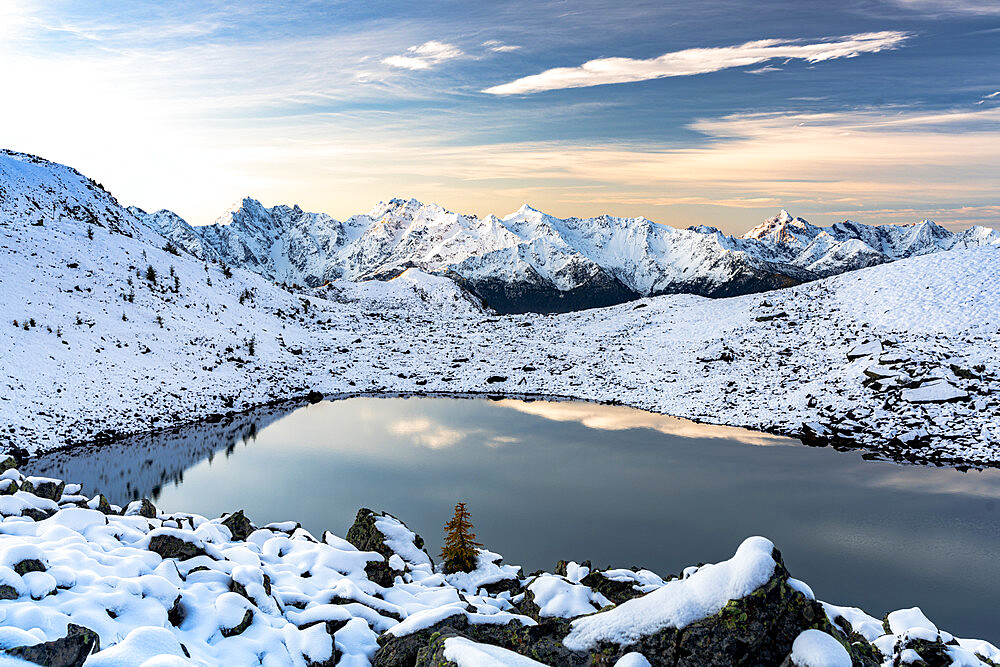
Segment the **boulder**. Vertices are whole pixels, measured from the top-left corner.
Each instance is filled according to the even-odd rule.
[[[116,514],[107,498],[104,494],[99,494],[87,503],[87,506],[101,512],[106,515]]]
[[[156,518],[157,514],[157,510],[150,500],[145,497],[140,500],[131,502],[125,509],[123,513],[126,516],[140,516],[144,518],[151,519]]]
[[[848,361],[853,361],[865,357],[877,357],[881,354],[883,350],[881,342],[876,340],[856,345],[851,350],[847,352],[847,357]]]
[[[493,665],[508,664],[514,664],[523,665],[527,664],[538,665],[543,663],[536,661],[527,662],[526,658],[509,649],[483,644],[450,628],[446,628],[431,639],[428,644],[419,651],[414,664],[418,667],[455,667],[456,663],[448,659],[445,655],[448,648],[447,640],[458,640],[464,642],[466,650],[473,649],[474,653],[470,654],[466,652],[462,664],[477,664],[481,663]],[[573,664],[571,661],[559,664]],[[481,649],[482,653],[478,653],[477,649]],[[497,648],[501,649],[498,653]]]
[[[949,647],[939,635],[934,639],[913,636],[909,633],[905,633],[897,641],[893,647],[893,664],[901,664],[904,652],[913,651],[919,656],[922,662],[908,663],[916,667],[923,665],[927,667],[949,667],[954,663],[949,651]],[[958,642],[952,641],[952,646],[956,646]]]
[[[424,629],[407,635],[399,636],[386,633],[378,638],[379,648],[376,652],[372,663],[373,667],[413,667],[417,665],[441,664],[429,662],[438,650],[441,637],[461,636],[476,642],[501,647],[550,665],[583,666],[587,664],[588,655],[571,651],[561,644],[561,639],[569,632],[569,622],[562,619],[548,620],[535,626],[526,626],[515,620],[505,624],[472,624],[463,612],[457,610],[454,614]]]
[[[19,575],[23,576],[30,572],[46,572],[46,565],[40,560],[33,558],[26,558],[12,565],[12,569]]]
[[[340,662],[342,655],[341,651],[337,648],[334,640],[332,655],[326,660],[315,661],[306,659],[306,667],[333,667]],[[343,620],[337,621],[326,621],[319,621],[306,624],[299,628],[304,629],[323,623],[327,632],[331,638],[335,638],[335,633],[346,625],[347,621]]]
[[[246,518],[242,509],[230,514],[224,515],[221,524],[229,529],[233,540],[238,541],[245,541],[247,538],[255,529],[252,523]]]
[[[38,508],[28,507],[21,510],[21,516],[28,517],[37,522],[43,521],[55,515],[56,510],[52,509],[40,509]]]
[[[635,588],[633,582],[625,581],[620,581],[608,578],[603,572],[598,571],[590,573],[581,580],[580,583],[590,588],[596,593],[600,593],[617,605],[636,597],[640,597],[643,593]]]
[[[902,398],[908,402],[917,404],[932,403],[943,403],[969,400],[968,393],[954,386],[945,380],[935,380],[921,385],[915,388],[902,390]]]
[[[522,588],[519,578],[507,578],[497,581],[481,585],[480,588],[486,591],[489,596],[496,596],[504,591],[509,592],[512,596],[521,592]]]
[[[25,661],[48,667],[81,667],[91,653],[100,650],[99,638],[96,632],[82,626],[68,623],[66,636],[58,639],[29,646],[13,647],[4,650],[4,654],[12,657],[19,658]]]
[[[385,560],[381,562],[369,562],[365,569],[369,579],[383,587],[392,585],[395,575],[401,572],[390,567],[389,560],[395,553],[387,543],[387,537],[376,527],[376,521],[381,517],[389,517],[399,522],[399,520],[386,513],[378,514],[367,508],[360,508],[357,514],[355,521],[347,532],[346,540],[361,551],[375,552],[383,556]],[[413,544],[417,549],[424,550],[424,541],[419,535],[415,535]],[[427,559],[432,563],[429,554]]]
[[[185,560],[199,556],[206,555],[204,549],[194,542],[186,541],[173,535],[167,534],[157,534],[150,538],[149,542],[148,549],[158,554],[164,559],[170,559]]]
[[[28,477],[23,482],[21,486],[21,490],[33,494],[37,497],[57,501],[61,498],[65,485],[64,481],[41,477]]]
[[[238,635],[245,631],[253,622],[253,610],[247,609],[241,622],[232,628],[223,627],[219,629],[223,637],[230,637]]]
[[[180,627],[187,616],[187,611],[182,599],[182,595],[178,594],[173,603],[169,609],[167,614],[168,620],[174,627]]]
[[[0,473],[6,472],[8,470],[13,469],[17,469],[19,466],[17,458],[12,455],[0,455]]]

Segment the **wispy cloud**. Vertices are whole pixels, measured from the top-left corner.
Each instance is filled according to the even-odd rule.
[[[745,71],[749,74],[759,75],[771,72],[782,71],[782,68],[769,65],[765,65],[767,66]]]
[[[980,105],[985,103],[986,101],[994,99],[1000,97],[1000,91],[997,91],[990,94],[983,96],[976,104]]]
[[[500,53],[507,52],[512,52],[521,49],[521,45],[515,45],[507,44],[499,40],[488,40],[482,43],[482,45],[492,52]]]
[[[405,54],[386,57],[381,61],[388,66],[412,70],[427,70],[434,66],[464,56],[463,51],[454,45],[432,40],[419,45],[409,47]]]
[[[896,5],[926,14],[937,15],[953,14],[1000,15],[1000,4],[994,0],[894,0]]]
[[[694,75],[757,64],[778,58],[802,60],[812,63],[835,59],[854,57],[864,53],[873,53],[898,47],[911,36],[898,30],[859,34],[808,43],[798,40],[766,39],[728,47],[695,48],[672,52],[651,59],[605,58],[591,60],[578,67],[566,67],[550,69],[538,74],[520,78],[508,83],[486,88],[482,92],[497,95],[529,94],[553,90],[642,81],[653,79]]]

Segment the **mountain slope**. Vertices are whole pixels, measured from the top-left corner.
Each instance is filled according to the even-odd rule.
[[[196,256],[240,266],[281,283],[317,286],[334,279],[362,280],[391,278],[409,266],[451,277],[501,312],[559,312],[616,304],[643,296],[671,293],[690,293],[719,298],[785,287],[860,268],[944,250],[1000,243],[1000,233],[977,227],[955,234],[927,220],[914,225],[867,226],[848,220],[823,229],[783,211],[740,237],[725,236],[710,226],[676,229],[641,218],[600,217],[559,219],[526,206],[503,218],[461,215],[413,200],[393,199],[345,221],[287,206],[266,207],[248,197],[211,225],[194,228],[166,210],[152,215],[133,208],[131,212]]]
[[[499,316],[486,312],[450,279],[411,269],[392,281],[332,281],[328,286],[289,293],[258,274],[163,249],[168,243],[81,175],[50,163],[31,163],[34,181],[20,177],[20,156],[0,155],[4,212],[0,226],[0,445],[39,450],[107,434],[137,433],[304,395],[311,389],[333,396],[361,392],[477,392],[516,395],[520,392],[616,402],[663,413],[871,449],[881,456],[930,461],[1000,464],[1000,376],[1000,247],[946,250],[766,293],[716,299],[680,294],[555,316],[523,315]],[[37,222],[37,213],[74,197],[80,214]],[[490,220],[498,235],[527,233]],[[545,235],[552,248],[557,246],[568,227]],[[720,243],[728,239],[713,232],[690,231]],[[344,224],[349,233],[370,228]]]
[[[117,200],[99,184],[67,166],[56,164],[35,156],[0,148],[0,215],[5,221],[42,226],[68,220],[106,228],[111,231],[131,236],[139,234],[141,226],[136,218],[118,204]]]

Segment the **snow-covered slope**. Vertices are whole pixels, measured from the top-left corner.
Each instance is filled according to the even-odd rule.
[[[135,208],[131,212],[196,256],[240,266],[278,282],[314,286],[336,279],[361,280],[390,278],[409,267],[449,275],[501,312],[558,312],[623,302],[642,296],[670,293],[690,293],[718,297],[757,292],[796,284],[858,268],[948,249],[1000,243],[1000,233],[977,227],[956,235],[928,220],[915,225],[873,227],[847,221],[822,229],[782,211],[741,237],[729,237],[708,226],[676,229],[641,218],[600,217],[559,219],[526,206],[503,218],[460,215],[431,204],[395,199],[341,222],[327,216],[284,206],[266,208],[248,197],[211,225],[193,228],[168,210],[149,215]]]
[[[118,204],[117,200],[100,185],[71,168],[30,155],[0,148],[0,216],[5,224],[16,223],[40,226],[68,221],[102,227],[121,234],[132,236],[144,229],[132,215]]]
[[[287,291],[254,272],[204,261],[169,245],[73,170],[6,154],[0,160],[5,176],[29,164],[34,179],[4,176],[0,239],[0,444],[39,449],[90,439],[103,432],[134,433],[318,391],[328,395],[386,391],[533,393],[612,401],[674,415],[875,449],[888,456],[945,461],[1000,462],[1000,249],[994,246],[936,252],[768,293],[716,299],[680,294],[555,316],[499,316],[486,312],[451,280],[412,269],[389,282],[334,281],[324,287]],[[453,230],[467,224],[492,226],[497,240],[533,225],[554,230],[533,243],[561,244],[562,237],[580,233],[525,210],[506,221],[450,218]],[[83,214],[58,216],[36,227],[38,211],[73,196]],[[416,228],[385,229],[344,222],[344,235],[383,233],[394,238]],[[415,216],[424,207],[398,202]],[[720,234],[689,232],[721,243]]]

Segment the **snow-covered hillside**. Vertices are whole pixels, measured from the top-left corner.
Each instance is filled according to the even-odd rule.
[[[556,315],[500,316],[487,312],[449,279],[412,269],[391,282],[340,282],[290,293],[254,272],[202,261],[171,245],[75,171],[7,153],[2,158],[4,196],[0,233],[0,424],[0,443],[34,450],[92,438],[102,433],[134,433],[319,391],[324,394],[390,391],[431,391],[547,394],[616,402],[703,421],[749,427],[882,451],[888,457],[988,463],[1000,461],[1000,250],[994,246],[938,252],[767,293],[720,299],[671,294],[607,308]],[[75,204],[60,209],[57,203],[72,195]],[[54,206],[56,216],[37,217]]]
[[[710,226],[676,229],[641,218],[600,217],[559,219],[526,206],[503,218],[460,215],[431,204],[395,199],[345,221],[287,206],[266,207],[248,197],[210,226],[193,227],[169,211],[148,214],[134,207],[131,212],[196,256],[247,268],[275,281],[314,287],[336,279],[359,280],[391,278],[409,266],[452,276],[501,312],[558,312],[623,302],[642,296],[670,293],[691,293],[716,297],[759,292],[904,258],[951,249],[1000,243],[1000,233],[977,227],[955,234],[929,221],[903,226],[869,226],[847,221],[822,229],[782,211],[741,237],[726,236]]]

